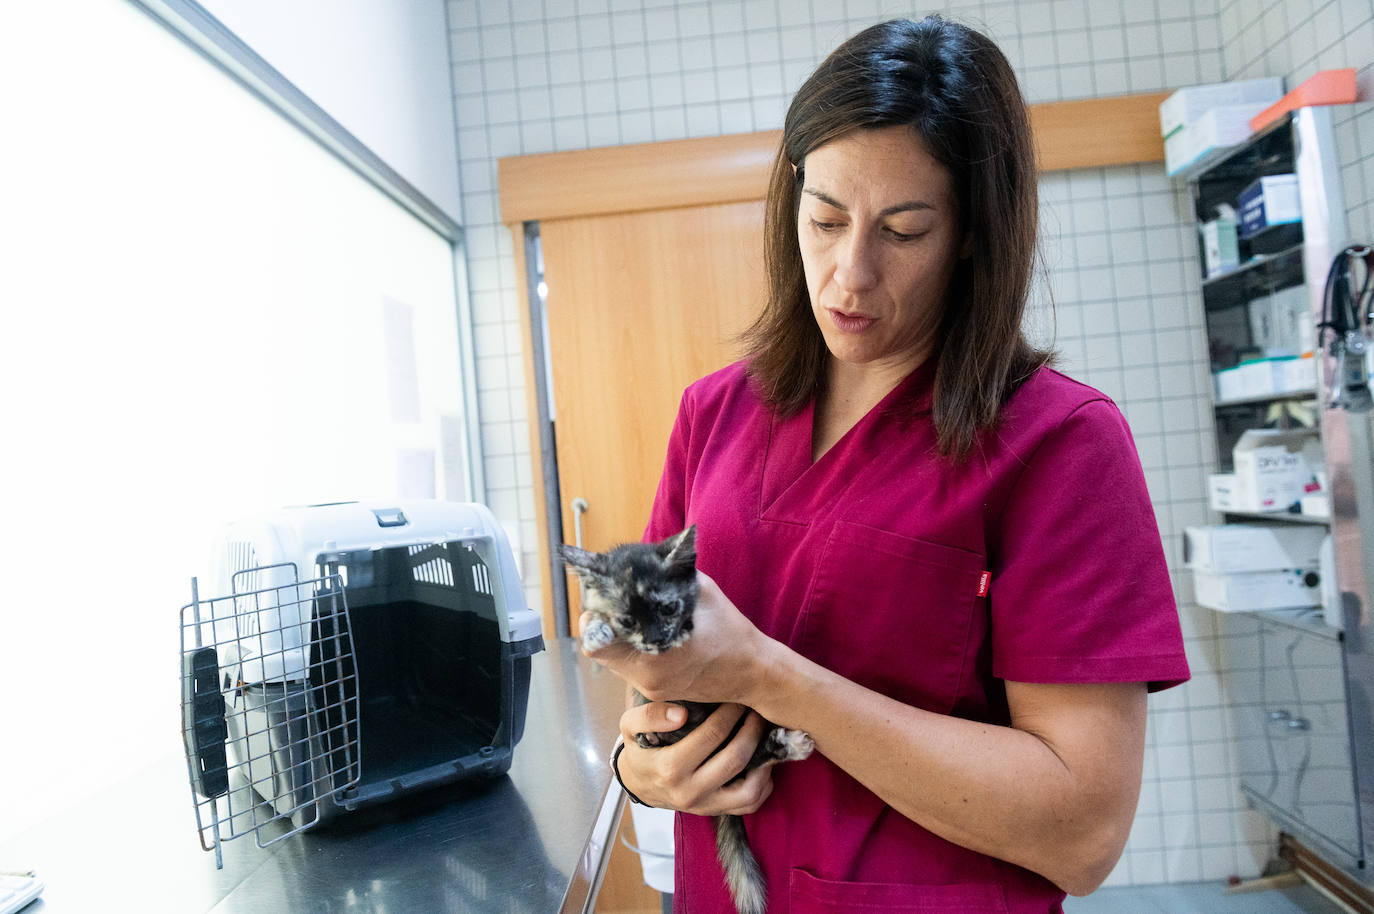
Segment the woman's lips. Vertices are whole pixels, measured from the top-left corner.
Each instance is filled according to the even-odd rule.
[[[831,308],[827,310],[834,325],[844,333],[860,333],[876,322],[876,318],[858,314],[847,314],[836,309]]]

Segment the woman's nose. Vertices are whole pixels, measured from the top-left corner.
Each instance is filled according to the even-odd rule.
[[[861,292],[874,288],[878,279],[878,267],[873,243],[864,232],[852,231],[838,247],[835,280],[840,287],[849,292]]]

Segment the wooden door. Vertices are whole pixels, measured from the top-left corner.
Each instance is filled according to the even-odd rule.
[[[688,383],[737,358],[736,336],[752,321],[764,298],[761,201],[550,220],[541,223],[558,465],[565,538],[573,539],[572,499],[582,497],[590,505],[582,519],[583,547],[598,550],[641,538],[651,508],[681,394]],[[658,914],[657,894],[643,883],[640,860],[618,843],[609,862],[596,910],[605,914]],[[575,577],[568,587],[573,632],[580,609]],[[627,814],[621,831],[630,828]]]
[[[756,316],[765,296],[762,254],[763,204],[759,201],[552,220],[541,223],[558,464],[564,536],[573,539],[572,499],[583,497],[589,506],[582,519],[583,547],[600,551],[615,544],[640,539],[647,522],[683,387],[738,357],[737,336]],[[568,586],[574,630],[578,613],[575,580]]]

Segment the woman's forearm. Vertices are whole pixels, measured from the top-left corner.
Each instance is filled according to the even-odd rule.
[[[759,652],[745,703],[776,724],[808,732],[821,753],[902,814],[950,842],[1032,869],[1074,895],[1091,891],[1107,876],[1123,848],[1138,797],[1144,734],[1144,685],[1008,686],[1009,700],[1016,699],[1012,727],[991,725],[924,711],[873,692],[829,671],[771,640]]]

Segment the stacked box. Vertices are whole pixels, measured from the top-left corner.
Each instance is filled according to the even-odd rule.
[[[1221,612],[1233,612],[1320,606],[1322,600],[1320,552],[1327,533],[1323,526],[1232,524],[1186,528],[1184,545],[1185,562],[1193,572],[1196,603]]]
[[[1245,432],[1233,450],[1234,473],[1209,475],[1209,499],[1211,508],[1216,511],[1239,513],[1287,512],[1306,497],[1323,491],[1324,462],[1319,439],[1312,430],[1286,430],[1252,429]]]
[[[1180,88],[1160,104],[1161,136],[1168,137],[1184,126],[1195,121],[1208,110],[1222,106],[1261,104],[1261,110],[1281,98],[1283,94],[1282,78],[1276,76]]]
[[[1232,147],[1245,141],[1251,134],[1250,120],[1283,96],[1282,78],[1268,77],[1183,88],[1170,95],[1160,106],[1161,136],[1165,138],[1166,172],[1172,176],[1191,177],[1228,153]]]

